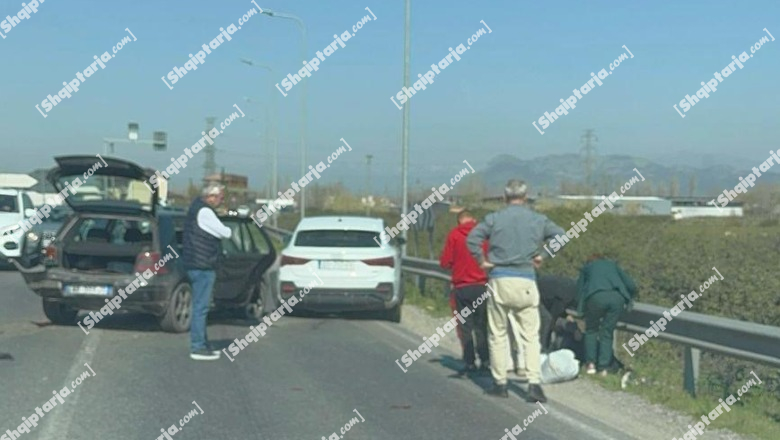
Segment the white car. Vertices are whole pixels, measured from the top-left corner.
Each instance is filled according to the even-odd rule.
[[[400,322],[403,297],[401,286],[401,262],[399,250],[392,242],[385,243],[380,239],[385,235],[383,220],[378,218],[326,216],[305,218],[299,222],[287,246],[281,253],[278,291],[281,299],[286,300],[295,294],[300,301],[294,306],[295,310],[326,312],[379,311],[386,320]],[[306,287],[310,289],[301,299],[300,291]]]
[[[22,239],[25,233],[21,227],[22,221],[27,218],[33,216],[35,212],[35,208],[28,194],[21,190],[13,189],[0,188],[0,257],[14,258],[18,258],[21,254]]]

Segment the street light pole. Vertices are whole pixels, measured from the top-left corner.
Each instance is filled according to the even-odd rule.
[[[252,59],[241,58],[241,62],[250,66],[265,69],[270,75],[268,78],[268,89],[271,94],[272,108],[271,124],[272,128],[271,136],[273,145],[272,164],[272,170],[271,199],[277,198],[278,191],[278,115],[279,111],[278,98],[276,92],[272,90],[274,85],[273,81],[276,76],[274,69],[267,65],[256,63]],[[272,226],[277,227],[277,220],[278,216],[272,216]]]
[[[402,134],[402,210],[403,218],[405,218],[408,212],[408,181],[409,137],[410,103],[408,99],[403,109]],[[407,88],[410,86],[410,75],[411,25],[411,0],[405,0],[404,48],[403,86]],[[402,255],[406,256],[407,248],[405,242],[402,246]],[[402,234],[404,241],[407,239],[407,230],[403,229]]]
[[[307,157],[307,114],[306,103],[308,92],[308,81],[303,80],[300,102],[300,132],[301,154],[301,176],[305,175],[307,171],[306,165]],[[272,17],[276,17],[295,21],[301,33],[301,60],[305,65],[307,57],[307,31],[304,22],[298,17],[291,14],[276,12],[269,9],[264,9],[263,14]],[[302,187],[300,192],[301,196],[300,217],[302,220],[305,216],[306,198],[306,187]]]

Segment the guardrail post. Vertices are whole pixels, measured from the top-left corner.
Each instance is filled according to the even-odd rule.
[[[422,296],[425,296],[425,291],[426,279],[428,279],[424,276],[418,275],[417,278],[417,286],[419,291]]]
[[[699,376],[699,364],[701,351],[699,349],[690,347],[685,347],[684,358],[685,363],[684,366],[684,388],[692,397],[696,397],[696,386]]]

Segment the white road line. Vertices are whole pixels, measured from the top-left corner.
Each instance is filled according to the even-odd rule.
[[[581,422],[559,411],[551,411],[550,414],[555,418],[577,429],[590,435],[594,438],[609,440],[618,440],[613,437],[609,436],[604,432]],[[411,348],[418,347],[423,343],[422,339],[417,340],[409,334],[407,329],[402,330],[393,325],[382,322],[379,322],[379,325],[414,344]],[[440,346],[433,349],[433,353],[438,350],[453,353],[452,351],[445,347]],[[558,406],[554,404],[548,406]]]
[[[77,387],[66,397],[65,402],[60,405],[42,419],[43,424],[39,440],[62,440],[68,438],[69,429],[73,418],[73,414],[76,409],[81,389],[85,386],[91,386],[90,381],[86,381]],[[89,370],[84,364],[91,362],[99,342],[102,332],[98,331],[87,337],[81,347],[73,363],[66,376],[65,381],[60,389],[63,387],[71,388],[71,382],[82,373]],[[96,376],[100,374],[96,370]]]

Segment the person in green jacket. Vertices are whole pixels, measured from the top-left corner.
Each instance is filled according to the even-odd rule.
[[[610,260],[599,254],[594,254],[588,258],[587,262],[581,269],[577,285],[578,295],[578,304],[577,311],[580,316],[584,316],[586,327],[584,338],[587,374],[595,374],[598,369],[602,375],[606,375],[613,359],[613,336],[616,325],[622,312],[633,305],[633,298],[636,294],[637,288],[632,278],[625,273],[616,262]]]

